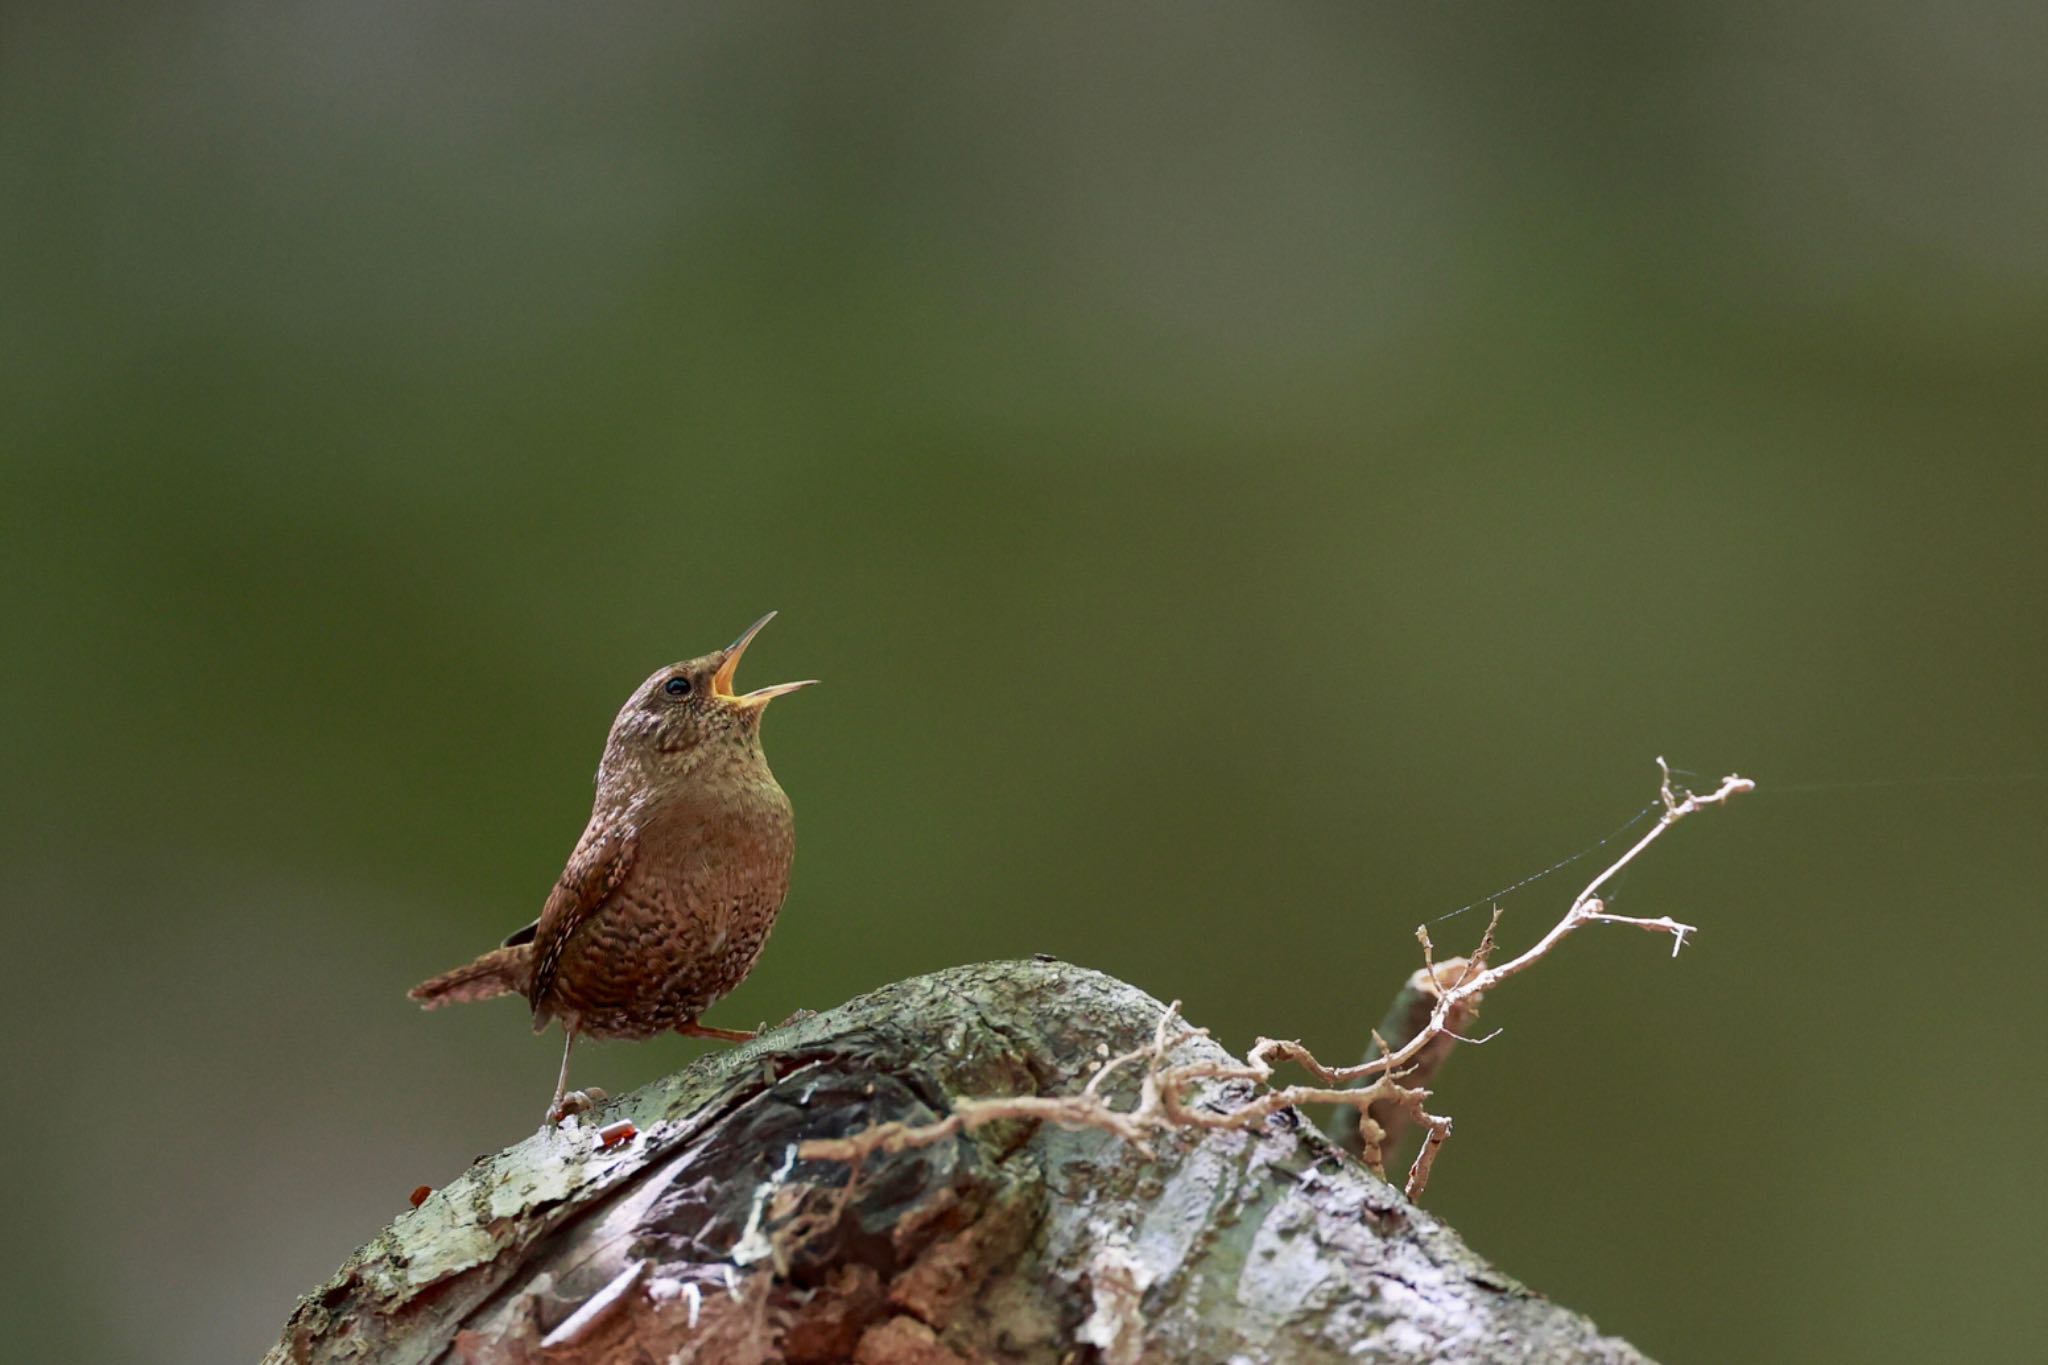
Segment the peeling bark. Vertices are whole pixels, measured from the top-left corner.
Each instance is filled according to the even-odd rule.
[[[1488,1266],[1447,1229],[1287,1111],[1260,1131],[1186,1131],[1144,1153],[1103,1132],[1001,1122],[929,1147],[872,1156],[860,1167],[796,1160],[798,1141],[848,1135],[889,1119],[924,1124],[947,1113],[952,1097],[1072,1093],[1105,1057],[1142,1045],[1154,1034],[1163,1006],[1116,979],[1061,963],[1010,962],[960,968],[899,983],[685,1068],[560,1129],[546,1130],[474,1166],[355,1254],[328,1284],[301,1301],[266,1361],[591,1365],[601,1362],[965,1365],[970,1362],[1385,1361],[1642,1362],[1637,1351]],[[629,1118],[639,1135],[607,1150],[596,1129]],[[1210,1040],[1184,1042],[1173,1060],[1223,1055]],[[1242,1097],[1224,1088],[1202,1102],[1225,1106]]]

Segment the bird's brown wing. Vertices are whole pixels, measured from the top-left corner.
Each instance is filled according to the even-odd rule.
[[[535,960],[527,998],[538,1013],[554,979],[562,951],[579,928],[600,911],[631,870],[637,847],[637,831],[623,820],[600,831],[587,831],[545,904],[532,935]]]

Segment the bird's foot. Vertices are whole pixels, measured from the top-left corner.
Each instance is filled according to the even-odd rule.
[[[777,1024],[775,1028],[783,1028],[816,1017],[817,1011],[801,1008],[794,1011]]]
[[[607,1092],[601,1088],[592,1087],[567,1093],[547,1112],[546,1121],[548,1125],[559,1125],[571,1116],[588,1112],[608,1098]]]
[[[742,1043],[754,1040],[759,1034],[754,1031],[731,1030],[707,1026],[693,1021],[688,1023],[677,1025],[675,1031],[682,1036],[712,1039],[734,1043]]]

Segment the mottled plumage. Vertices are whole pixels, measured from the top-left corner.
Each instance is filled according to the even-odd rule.
[[[615,719],[599,769],[593,815],[538,919],[474,962],[423,983],[410,993],[426,1007],[516,993],[527,996],[537,1031],[560,1019],[567,1035],[562,1076],[550,1114],[561,1112],[569,1052],[577,1035],[640,1039],[671,1030],[702,1036],[745,1037],[698,1024],[701,1014],[746,978],[759,955],[786,895],[795,843],[791,810],[760,749],[760,719],[767,700],[809,684],[783,684],[736,696],[730,686],[740,656],[772,612],[724,650],[659,670],[637,689]]]

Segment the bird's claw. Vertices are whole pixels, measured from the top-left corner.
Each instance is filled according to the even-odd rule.
[[[744,1043],[753,1041],[758,1035],[756,1031],[732,1030],[705,1025],[694,1021],[675,1026],[675,1032],[683,1036],[716,1040],[731,1043]]]
[[[549,1125],[559,1125],[571,1116],[588,1112],[609,1097],[603,1088],[590,1087],[586,1089],[569,1092],[548,1112],[547,1121]]]

